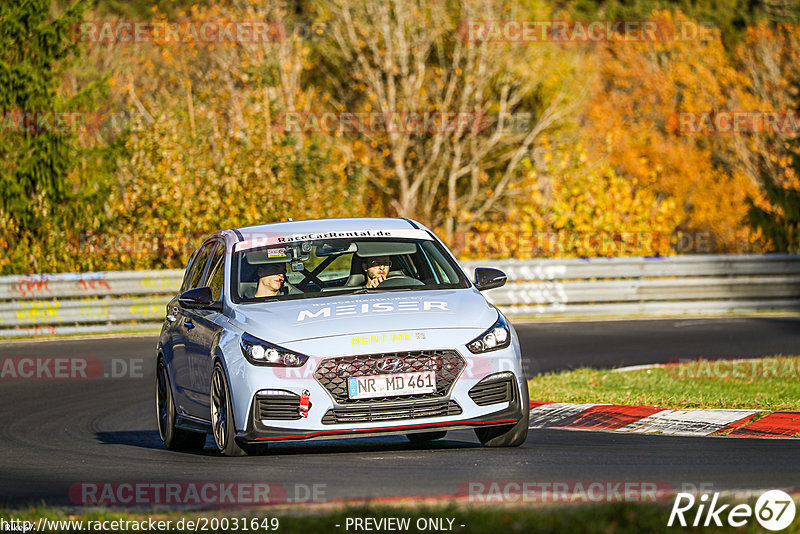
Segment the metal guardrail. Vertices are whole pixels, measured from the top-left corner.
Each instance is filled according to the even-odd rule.
[[[682,256],[658,258],[611,258],[467,261],[461,263],[470,274],[476,266],[495,267],[507,273],[509,281],[505,286],[485,292],[487,298],[511,317],[591,316],[685,314],[800,310],[800,255],[718,256]],[[165,304],[178,289],[184,272],[180,270],[20,275],[0,276],[0,337],[52,335],[158,329],[165,314]]]
[[[134,271],[21,275],[0,276],[0,337],[38,336],[138,330],[152,330],[159,327],[165,314],[165,304],[179,289],[183,274],[183,270],[163,270],[159,271]]]
[[[477,266],[495,267],[506,272],[510,281],[503,287],[486,292],[487,298],[511,317],[709,314],[764,311],[800,311],[800,255],[776,255],[720,255],[657,257],[475,261],[462,263],[469,273]]]

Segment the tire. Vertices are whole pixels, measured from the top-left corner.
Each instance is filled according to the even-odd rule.
[[[252,455],[260,455],[265,453],[267,449],[267,444],[245,444],[241,445],[235,440],[236,433],[230,391],[225,373],[221,364],[217,362],[213,370],[210,397],[212,432],[217,450],[222,456],[237,457]]]
[[[177,418],[172,391],[167,370],[162,358],[159,357],[157,365],[155,394],[156,402],[156,412],[160,438],[166,449],[171,450],[203,450],[206,440],[206,434],[186,430],[176,427],[175,423]]]
[[[413,443],[424,443],[440,439],[445,437],[448,431],[433,431],[430,432],[406,434],[408,440]]]
[[[476,428],[475,432],[482,445],[489,447],[514,447],[522,445],[527,440],[529,422],[530,416],[528,386],[523,374],[523,397],[520,401],[520,405],[523,415],[521,419],[516,424],[491,427]]]

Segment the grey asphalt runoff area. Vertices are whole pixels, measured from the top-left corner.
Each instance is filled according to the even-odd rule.
[[[75,356],[96,358],[106,363],[106,371],[121,376],[80,380],[2,379],[0,394],[0,504],[19,506],[30,504],[75,505],[74,489],[87,482],[270,482],[285,485],[289,498],[302,501],[313,487],[320,499],[354,499],[400,496],[444,496],[457,494],[471,481],[623,481],[654,482],[678,491],[701,487],[705,491],[752,490],[779,488],[800,489],[799,441],[791,439],[744,439],[653,436],[556,430],[531,430],[527,442],[519,448],[495,449],[481,447],[470,430],[450,432],[444,440],[425,446],[412,445],[403,436],[273,444],[267,456],[228,459],[218,456],[209,442],[203,452],[185,453],[164,451],[158,436],[154,410],[154,354],[156,335],[146,336],[1,343],[0,357]],[[778,354],[800,354],[800,317],[758,317],[752,318],[685,319],[573,322],[524,322],[517,323],[528,374],[581,366],[610,367],[662,362],[698,356],[756,357]]]

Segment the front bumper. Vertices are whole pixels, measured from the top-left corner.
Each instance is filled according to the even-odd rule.
[[[361,425],[335,422],[330,419],[330,413],[336,411],[336,407],[328,409],[321,428],[290,428],[267,425],[257,417],[258,406],[253,402],[246,430],[237,434],[237,440],[241,443],[257,443],[296,440],[315,440],[350,437],[365,437],[392,434],[405,434],[432,431],[445,431],[489,426],[512,425],[519,421],[527,408],[527,399],[521,399],[519,384],[512,374],[513,380],[507,379],[510,397],[507,402],[494,403],[497,409],[493,410],[491,405],[482,407],[484,414],[468,416],[457,401],[450,398],[438,400],[422,399],[391,403],[377,403],[356,407],[338,408],[351,414],[371,411],[372,420],[367,424]],[[426,408],[438,404],[444,404],[449,413],[436,417],[427,417]],[[399,415],[404,406],[411,410],[422,410],[420,418],[415,418],[411,415],[404,417]],[[393,419],[378,423],[381,417],[393,417]],[[499,373],[493,376],[508,375],[511,373]],[[480,385],[476,385],[471,391],[477,390]],[[394,410],[388,416],[386,410]],[[478,384],[486,384],[485,379]],[[491,382],[492,375],[486,378]],[[497,380],[497,384],[503,381]]]
[[[329,439],[333,437],[366,437],[390,434],[403,434],[430,431],[444,431],[489,426],[509,425],[514,424],[522,418],[522,413],[518,406],[510,406],[505,409],[488,415],[472,419],[412,424],[395,424],[383,427],[318,430],[298,430],[264,426],[251,420],[251,424],[247,431],[238,433],[236,439],[241,443],[253,443],[298,440],[314,440]]]
[[[238,442],[327,439],[340,437],[414,433],[513,424],[523,416],[528,403],[519,401],[524,385],[519,346],[512,328],[512,344],[506,348],[481,354],[470,354],[465,345],[452,345],[453,332],[446,330],[427,330],[425,339],[418,340],[413,335],[409,341],[381,344],[381,350],[362,354],[353,354],[349,339],[317,339],[287,348],[306,354],[327,356],[311,356],[304,366],[296,368],[255,367],[242,357],[237,338],[232,336],[230,344],[221,348],[226,357],[226,369],[230,382]],[[332,361],[345,378],[353,374],[377,374],[363,369],[372,366],[377,358],[402,357],[411,368],[396,369],[400,372],[426,370],[423,356],[441,358],[437,371],[437,392],[417,396],[378,398],[367,401],[348,399],[344,380],[326,380],[324,374],[334,370],[327,362]],[[478,392],[472,390],[490,376],[505,375],[509,378],[508,394],[499,399],[492,387]],[[287,397],[274,406],[259,404],[260,395],[277,395],[280,390]],[[310,406],[304,418],[297,415],[297,403],[306,390],[310,397]],[[471,338],[472,332],[466,335],[460,332],[458,337]]]

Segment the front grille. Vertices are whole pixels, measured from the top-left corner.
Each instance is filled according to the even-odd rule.
[[[504,402],[511,402],[513,393],[512,377],[508,376],[502,377],[495,377],[489,376],[470,389],[468,393],[469,397],[478,405],[483,406]]]
[[[439,400],[429,401],[419,401],[415,400],[398,403],[375,405],[361,405],[330,409],[322,419],[322,424],[333,424],[356,423],[424,418],[457,415],[462,413],[461,407],[454,401]]]
[[[446,397],[456,379],[466,365],[465,360],[455,350],[429,350],[350,356],[323,360],[316,369],[314,377],[331,395],[338,404],[370,404],[407,398],[420,399]],[[402,358],[402,365],[392,370],[390,374],[435,371],[436,381],[436,391],[432,393],[359,399],[349,399],[347,378],[386,374],[377,367],[381,360]]]
[[[256,398],[256,420],[263,420],[270,419],[275,420],[296,420],[300,419],[299,410],[300,396],[292,393],[286,392],[286,394],[276,395],[258,395]]]

